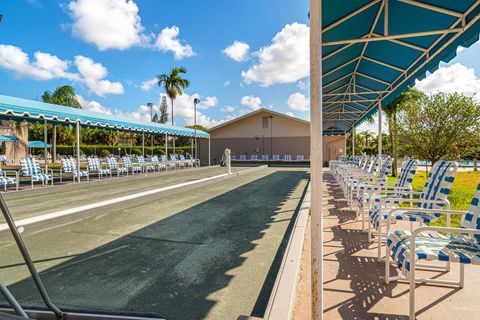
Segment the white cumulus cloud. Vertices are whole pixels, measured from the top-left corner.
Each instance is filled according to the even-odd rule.
[[[247,70],[242,72],[241,74],[247,84],[257,83],[263,86],[268,86],[278,84],[293,83],[302,79],[309,75],[309,28],[306,24],[295,23],[288,24],[278,33],[274,37],[270,45],[263,47],[252,55],[256,58],[256,62]]]
[[[72,26],[72,31],[74,36],[87,42],[96,45],[99,50],[116,49],[123,50],[144,43],[147,37],[143,33],[144,29],[141,23],[141,19],[138,13],[139,9],[133,0],[75,0],[69,3],[66,8],[73,20]]]
[[[305,111],[309,110],[309,106],[310,102],[308,97],[301,93],[297,92],[298,93],[291,94],[288,99],[287,101],[287,105],[288,105],[290,109],[298,111]]]
[[[458,92],[470,97],[474,96],[476,100],[480,101],[480,80],[475,73],[474,68],[468,68],[460,63],[456,63],[452,65],[441,67],[433,73],[429,75],[424,79],[420,81],[416,81],[415,87],[423,92],[432,94],[440,91],[442,92],[451,93]]]
[[[246,106],[252,110],[256,110],[260,109],[262,104],[262,100],[258,97],[256,97],[251,95],[249,96],[245,96],[241,98],[240,103],[245,106]]]
[[[234,41],[230,46],[226,47],[223,51],[224,54],[235,61],[240,62],[244,61],[248,59],[250,46],[247,43],[239,41]]]
[[[104,79],[108,74],[108,70],[100,63],[95,63],[92,59],[84,56],[79,55],[75,57],[75,63],[79,72],[82,77],[82,82],[84,82],[91,92],[103,97],[108,94],[124,94],[124,89],[123,85],[119,82],[112,82],[108,80]]]
[[[221,109],[222,112],[227,113],[231,113],[235,111],[235,108],[233,106],[227,105]]]
[[[14,76],[39,80],[66,79],[70,81],[84,83],[90,91],[100,96],[104,96],[108,94],[123,94],[124,90],[123,85],[119,82],[115,82],[105,79],[108,74],[108,70],[102,64],[94,62],[91,58],[79,55],[74,57],[74,63],[68,60],[63,60],[52,54],[38,51],[34,53],[34,60],[30,59],[29,55],[20,48],[15,46],[0,44],[0,67],[13,72]],[[76,67],[78,72],[73,72],[69,71],[72,65]]]
[[[151,78],[153,79],[148,79],[142,82],[141,85],[141,89],[145,91],[148,91],[152,89],[157,83],[157,78]]]
[[[183,44],[178,37],[180,33],[180,29],[176,26],[164,28],[158,35],[156,39],[155,45],[158,50],[165,52],[172,52],[176,60],[179,60],[187,57],[191,57],[196,55],[191,46],[187,44]]]

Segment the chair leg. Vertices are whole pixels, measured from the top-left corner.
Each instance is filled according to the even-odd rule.
[[[386,250],[385,265],[385,280],[384,278],[385,284],[387,284],[388,286],[390,279],[390,250],[388,246],[386,246]]]
[[[461,263],[460,264],[460,277],[459,284],[460,288],[463,288],[464,286],[464,280],[465,268],[465,264]]]
[[[382,235],[382,221],[380,221],[378,230],[378,234],[377,239],[378,237],[377,254],[377,258],[380,263],[382,261],[381,257],[381,253]]]
[[[409,319],[411,320],[415,320],[415,270],[414,263],[411,263],[411,266],[409,278]]]

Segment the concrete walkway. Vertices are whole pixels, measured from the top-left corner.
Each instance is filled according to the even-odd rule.
[[[308,173],[302,169],[265,168],[246,174],[158,199],[154,197],[105,209],[102,213],[74,223],[24,235],[24,239],[34,259],[52,299],[63,308],[73,309],[156,315],[172,319],[233,319],[240,315],[262,316],[268,300],[298,206],[308,180]],[[0,281],[6,284],[24,306],[42,306],[40,298],[34,289],[19,255],[11,240],[0,241]]]
[[[324,319],[408,319],[408,283],[392,283],[388,286],[383,282],[384,264],[376,261],[376,246],[367,244],[367,235],[361,232],[361,223],[356,221],[354,213],[348,210],[341,191],[331,175],[327,171],[324,175],[324,270]],[[480,288],[480,267],[467,265],[465,269],[466,286],[462,289],[444,286],[419,284],[416,291],[417,310],[417,319],[479,319],[480,303],[478,288]],[[310,320],[310,253],[309,238],[304,249],[302,271],[295,310],[295,320]],[[458,279],[458,266],[453,265],[450,273],[418,271],[418,277],[437,277],[454,280]],[[408,224],[397,223],[397,228],[409,228]],[[397,269],[391,266],[391,275],[397,274]]]

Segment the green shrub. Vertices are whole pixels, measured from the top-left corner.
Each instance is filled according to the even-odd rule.
[[[100,155],[103,157],[107,157],[112,153],[108,150],[104,149],[102,150]]]

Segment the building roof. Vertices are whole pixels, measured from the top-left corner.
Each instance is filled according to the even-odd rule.
[[[279,116],[282,117],[305,124],[310,125],[310,122],[302,119],[291,116],[265,108],[261,108],[259,109],[251,112],[233,119],[229,120],[207,130],[207,132],[211,132],[239,121],[250,117],[262,112],[268,113],[275,116]]]
[[[427,73],[437,70],[440,62],[447,62],[454,58],[458,46],[468,47],[479,39],[480,21],[480,0],[455,1],[451,0],[392,0],[388,1],[374,0],[340,1],[322,0],[322,58],[323,114],[323,131],[341,134],[350,130],[378,111],[378,103],[387,104],[409,87],[415,85],[415,79],[423,79]]]
[[[167,134],[175,136],[179,136],[194,137],[194,129],[178,127],[113,115],[68,107],[8,96],[0,95],[0,118],[31,121],[46,120],[49,122],[68,124],[74,124],[78,121],[83,127],[95,127],[137,132],[141,132],[157,134]],[[209,134],[198,129],[196,132],[198,138],[208,138]]]

